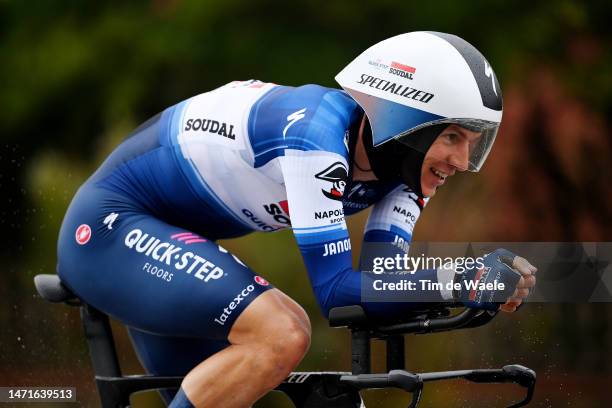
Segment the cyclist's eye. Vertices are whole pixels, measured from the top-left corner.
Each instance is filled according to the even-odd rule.
[[[460,136],[455,133],[446,133],[445,136],[446,140],[451,143],[455,143],[458,141],[459,137]]]

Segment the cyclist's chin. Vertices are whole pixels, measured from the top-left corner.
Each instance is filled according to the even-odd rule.
[[[433,197],[435,194],[439,185],[439,179],[431,174],[422,174],[421,181],[421,188],[422,194],[426,197]]]
[[[422,183],[421,189],[424,197],[433,197],[435,194],[437,189],[438,188],[434,187],[427,186]]]

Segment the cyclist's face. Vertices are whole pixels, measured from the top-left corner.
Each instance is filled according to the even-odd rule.
[[[421,171],[421,188],[424,195],[430,197],[434,195],[438,187],[445,183],[446,178],[454,175],[456,171],[464,171],[468,169],[468,164],[470,148],[478,139],[481,133],[468,130],[457,125],[453,124],[448,126],[436,139],[426,154]]]

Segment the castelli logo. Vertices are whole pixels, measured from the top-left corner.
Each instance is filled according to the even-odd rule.
[[[256,283],[262,286],[268,286],[269,284],[269,282],[267,280],[260,276],[255,276],[254,279]]]
[[[75,236],[76,241],[79,245],[83,245],[85,244],[90,240],[92,231],[91,230],[90,226],[86,224],[82,224],[76,229]]]

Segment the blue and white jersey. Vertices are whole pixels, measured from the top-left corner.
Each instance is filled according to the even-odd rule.
[[[235,237],[254,231],[269,232],[291,227],[301,251],[315,292],[325,312],[331,306],[359,302],[359,292],[339,300],[335,296],[349,273],[353,274],[351,248],[345,217],[375,204],[366,227],[365,238],[372,241],[410,243],[413,229],[425,202],[401,183],[355,182],[350,181],[349,129],[361,120],[364,111],[345,92],[316,85],[289,87],[252,80],[232,82],[212,91],[195,96],[165,110],[161,115],[158,140],[145,149],[138,147],[124,148],[124,165],[97,177],[97,183],[111,189],[129,194],[154,214],[170,223],[187,227],[211,239]]]

